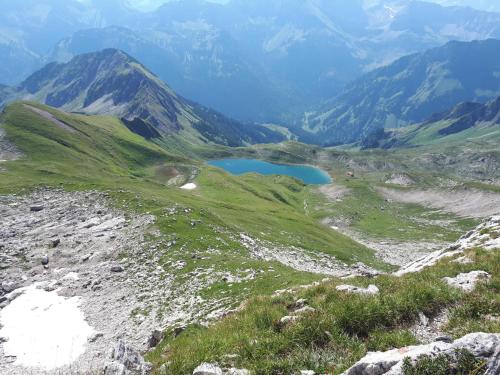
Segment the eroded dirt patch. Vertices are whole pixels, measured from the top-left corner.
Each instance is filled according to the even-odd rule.
[[[74,133],[76,132],[76,130],[60,120],[56,118],[53,114],[30,105],[24,104],[24,107],[27,108],[48,120],[57,126],[69,132]]]
[[[467,218],[485,218],[497,214],[500,209],[500,194],[473,189],[437,190],[432,189],[426,190],[400,190],[381,187],[376,190],[387,199],[402,203],[411,204],[417,204],[450,213]]]

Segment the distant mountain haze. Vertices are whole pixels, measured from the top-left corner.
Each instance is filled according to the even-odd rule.
[[[460,8],[444,8],[439,5],[415,1],[311,0],[233,0],[224,6],[200,0],[169,1],[153,12],[140,12],[124,1],[22,0],[3,4],[0,24],[8,26],[0,30],[0,52],[6,63],[0,67],[0,83],[17,84],[36,69],[53,60],[67,61],[73,56],[106,48],[119,48],[138,59],[181,95],[244,121],[273,122],[298,126],[304,113],[337,95],[344,86],[364,73],[408,54],[439,46],[451,40],[468,40],[500,37],[500,14]]]
[[[284,137],[261,126],[239,123],[209,109],[188,101],[177,94],[136,60],[120,50],[108,49],[99,52],[79,55],[67,63],[51,63],[33,74],[15,88],[0,90],[7,93],[11,101],[17,99],[32,100],[70,112],[80,112],[88,114],[110,115],[118,117],[133,131],[147,138],[160,138],[164,136],[180,135],[184,140],[196,143],[211,142],[225,145],[234,146],[267,141],[280,141]]]
[[[391,129],[384,131],[376,131],[370,134],[361,141],[361,145],[365,148],[388,148],[411,147],[433,144],[444,142],[463,141],[473,142],[477,140],[486,139],[493,141],[500,138],[500,96],[484,104],[473,102],[463,102],[443,112],[435,114],[426,121],[420,124],[399,129]],[[491,168],[497,168],[497,163],[491,162]],[[489,160],[482,160],[483,164]]]
[[[500,41],[491,39],[485,41],[463,42],[450,42],[444,46],[402,58],[391,64],[368,73],[350,84],[319,113],[308,115],[305,120],[304,128],[314,134],[318,139],[330,144],[355,142],[378,128],[390,128],[399,127],[427,120],[434,113],[444,111],[460,102],[469,101],[485,102],[500,95]]]

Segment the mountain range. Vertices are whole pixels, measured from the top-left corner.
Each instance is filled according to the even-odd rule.
[[[464,102],[459,104],[446,111],[434,114],[426,122],[398,129],[391,129],[385,130],[380,128],[367,135],[360,143],[361,147],[365,149],[374,148],[382,148],[387,149],[415,147],[438,144],[452,145],[457,142],[463,145],[463,143],[486,142],[493,144],[500,142],[500,96],[486,103]]]
[[[439,46],[451,40],[468,40],[500,37],[500,14],[459,7],[448,7],[417,1],[386,0],[378,1],[275,0],[271,2],[260,0],[251,1],[234,0],[224,5],[198,0],[168,2],[153,12],[143,13],[130,8],[123,1],[24,0],[7,4],[0,21],[5,26],[0,32],[0,50],[5,62],[0,69],[0,83],[17,84],[46,63],[54,60],[66,62],[76,55],[111,48],[121,49],[140,61],[181,95],[241,120],[275,122],[283,124],[298,124],[304,112],[337,95],[344,86],[364,73],[408,54]]]
[[[17,87],[0,90],[9,101],[20,99],[36,101],[70,112],[79,112],[89,114],[111,115],[119,118],[133,131],[147,138],[160,138],[173,135],[182,134],[182,138],[193,143],[204,143],[211,142],[231,146],[238,146],[250,143],[280,141],[283,137],[264,127],[256,125],[246,125],[230,119],[216,112],[189,101],[177,95],[174,91],[137,61],[122,51],[111,49],[77,56],[67,63],[51,63],[30,76]]]
[[[375,70],[352,82],[319,113],[309,114],[305,121],[305,129],[315,134],[316,139],[328,144],[355,142],[378,128],[395,128],[425,121],[435,113],[444,111],[460,102],[469,101],[485,102],[500,95],[500,41],[492,40],[469,42],[451,42],[441,47],[404,57],[389,65]]]
[[[118,116],[134,131],[148,138],[157,138],[179,134],[191,143],[208,142],[232,146],[256,143],[280,142],[284,139],[287,132],[292,134],[287,136],[309,143],[328,145],[350,143],[381,136],[383,128],[396,128],[424,122],[437,113],[441,113],[461,102],[485,102],[500,95],[500,40],[489,39],[485,41],[463,42],[450,42],[441,47],[404,57],[387,66],[376,69],[347,85],[339,95],[325,104],[321,110],[307,113],[302,126],[289,126],[287,131],[283,132],[284,128],[244,123],[233,120],[209,108],[198,104],[179,95],[138,61],[120,50],[106,49],[99,52],[78,55],[67,63],[51,63],[33,74],[16,87],[0,86],[0,103],[20,99],[37,101],[66,111]]]

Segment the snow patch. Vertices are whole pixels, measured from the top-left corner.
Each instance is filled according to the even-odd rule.
[[[87,340],[95,331],[87,324],[83,313],[80,309],[80,297],[67,298],[60,296],[55,292],[50,292],[40,289],[40,285],[36,284],[22,289],[23,293],[0,312],[0,323],[3,327],[0,331],[0,336],[7,340],[3,345],[6,356],[16,357],[15,364],[26,367],[39,368],[46,370],[52,370],[73,363],[78,357],[84,353]]]
[[[186,184],[182,186],[181,185],[181,189],[188,190],[193,190],[197,188],[197,185],[193,183],[188,183]]]

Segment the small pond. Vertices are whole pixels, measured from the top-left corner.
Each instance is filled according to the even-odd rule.
[[[318,168],[302,165],[292,165],[271,163],[255,159],[222,159],[208,161],[209,165],[221,168],[234,175],[241,175],[247,173],[256,173],[264,175],[285,175],[297,178],[308,184],[314,184],[318,185],[331,183],[332,181],[328,173]]]

